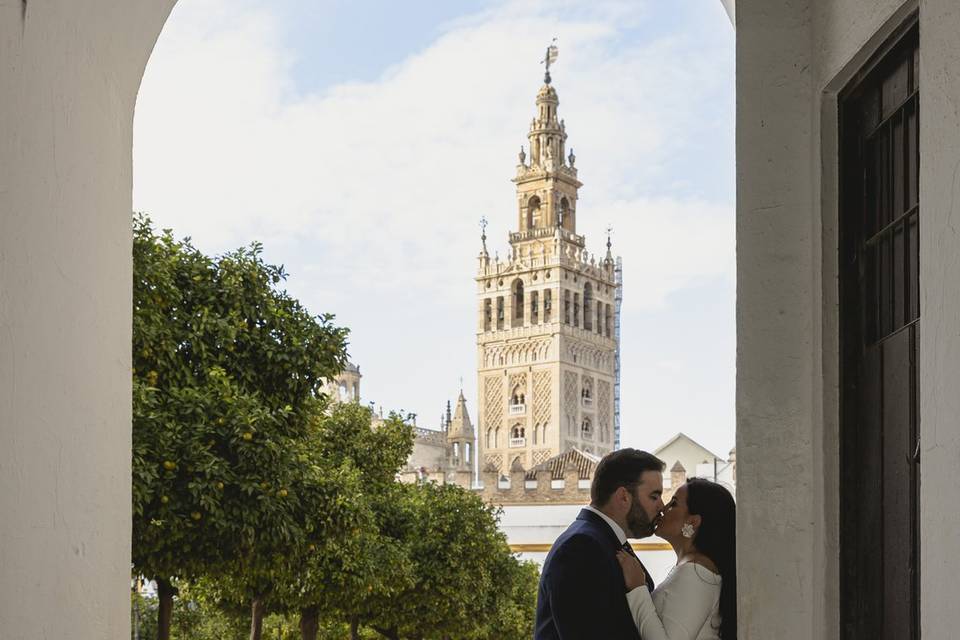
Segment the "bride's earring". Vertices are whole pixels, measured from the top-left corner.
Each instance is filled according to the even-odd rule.
[[[681,532],[684,537],[689,539],[693,537],[695,533],[694,527],[690,523],[686,523],[681,527]]]

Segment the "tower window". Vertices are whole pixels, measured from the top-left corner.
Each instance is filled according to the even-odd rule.
[[[599,301],[596,305],[596,333],[603,335],[603,305]]]
[[[592,286],[590,282],[584,283],[583,298],[584,315],[583,324],[585,330],[592,330],[592,309],[593,297]]]
[[[573,293],[573,324],[576,328],[580,326],[580,297],[579,293]]]
[[[564,290],[564,324],[571,325],[571,294],[569,290]]]
[[[549,322],[551,321],[552,301],[552,290],[547,289],[544,293],[544,308],[543,319],[545,323]]]
[[[607,337],[611,337],[611,305],[606,303],[605,308],[605,332]]]
[[[484,300],[484,314],[483,327],[485,331],[489,331],[491,327],[493,311],[492,301],[489,297]]]
[[[532,196],[528,202],[526,213],[526,229],[529,230],[538,227],[542,225],[541,216],[541,199],[537,196]]]
[[[584,418],[581,424],[581,437],[586,438],[592,438],[593,434],[593,427],[590,418]]]
[[[533,291],[530,296],[531,324],[539,324],[539,292]]]
[[[524,288],[522,280],[516,279],[513,285],[513,293],[514,309],[512,326],[515,327],[522,326],[524,313]]]
[[[496,302],[497,318],[496,327],[499,331],[504,328],[504,300],[503,296],[498,296]]]

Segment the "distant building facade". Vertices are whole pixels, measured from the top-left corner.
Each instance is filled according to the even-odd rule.
[[[509,504],[587,504],[590,500],[590,486],[600,457],[573,448],[543,462],[529,470],[525,470],[517,461],[507,476],[503,476],[494,465],[487,465],[481,473],[483,500],[502,506]]]
[[[736,496],[736,462],[735,449],[731,450],[728,458],[719,456],[683,433],[679,433],[652,452],[666,464],[663,481],[665,492],[665,501],[672,496],[672,492],[686,481],[687,477],[700,477],[720,482]]]
[[[338,375],[330,380],[326,380],[323,386],[323,391],[331,401],[338,402],[360,402],[360,383],[362,376],[358,365],[348,362],[343,371]]]
[[[470,490],[475,483],[476,434],[466,407],[466,401],[461,390],[454,409],[447,401],[446,412],[442,415],[439,429],[429,429],[413,425],[414,439],[413,450],[406,463],[398,474],[399,480],[407,482],[428,481],[457,484]],[[362,376],[358,365],[349,363],[337,377],[325,382],[323,389],[332,402],[339,403],[360,402],[360,384]],[[375,429],[384,422],[381,410],[372,413],[372,424]]]
[[[399,474],[400,480],[406,482],[429,481],[445,484],[456,484],[470,490],[475,484],[475,458],[476,440],[475,431],[468,413],[464,396],[461,390],[452,412],[449,401],[439,430],[427,429],[419,427],[414,428],[415,441],[413,451],[406,464]]]
[[[614,449],[614,394],[616,342],[615,327],[615,262],[608,239],[606,257],[598,260],[587,252],[585,237],[576,233],[579,182],[572,149],[567,154],[565,122],[557,117],[559,99],[548,77],[536,96],[536,112],[528,133],[530,156],[521,148],[515,174],[517,230],[509,234],[510,252],[504,260],[488,255],[485,230],[476,279],[478,303],[477,350],[478,434],[482,469],[493,468],[500,474],[530,469],[573,448],[598,457]]]

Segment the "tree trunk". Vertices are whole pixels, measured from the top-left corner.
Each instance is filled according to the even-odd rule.
[[[319,628],[319,609],[316,605],[311,607],[306,607],[301,609],[301,613],[299,626],[302,640],[316,640]]]
[[[381,627],[376,626],[372,626],[373,629],[382,636],[391,640],[400,640],[396,629],[394,628],[389,629],[385,629]]]
[[[357,618],[353,618],[350,622],[350,636],[351,640],[360,640],[359,629],[359,623]]]
[[[261,597],[256,597],[252,599],[251,610],[251,621],[250,640],[262,640],[262,632],[263,620],[265,608],[264,603]]]
[[[168,579],[156,579],[159,604],[158,609],[158,625],[157,640],[170,640],[172,612],[173,608],[173,600],[176,590]]]

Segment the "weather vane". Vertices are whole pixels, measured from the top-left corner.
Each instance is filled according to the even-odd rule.
[[[548,47],[544,58],[541,62],[541,64],[545,64],[545,73],[544,80],[546,84],[550,84],[551,80],[550,71],[550,65],[556,62],[558,55],[557,39],[555,36]]]
[[[606,229],[607,237],[607,248],[610,249],[611,247],[611,235],[613,230],[612,226],[608,225]]]
[[[483,251],[486,252],[486,235],[485,231],[488,224],[488,222],[484,216],[482,216],[480,221],[480,225],[482,232],[481,238],[483,247]]]

